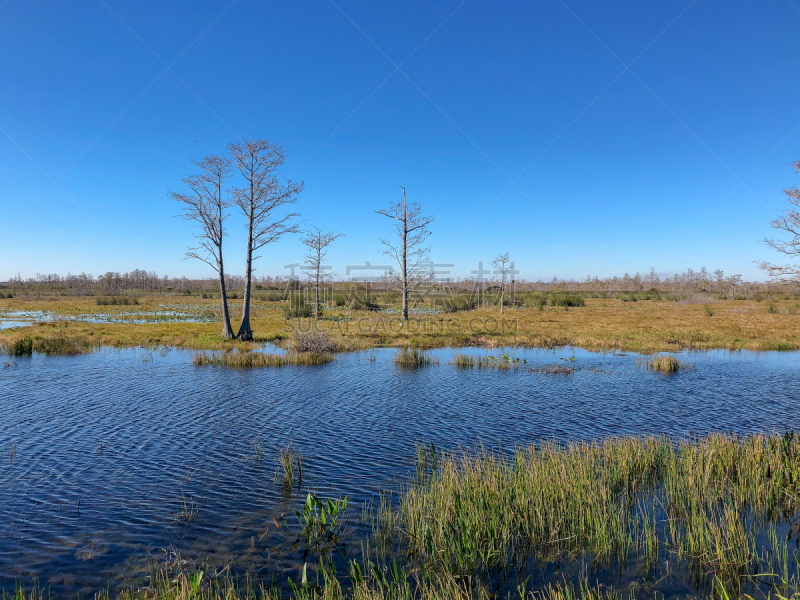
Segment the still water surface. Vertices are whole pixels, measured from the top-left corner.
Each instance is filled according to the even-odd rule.
[[[188,351],[105,350],[88,356],[18,358],[0,371],[0,588],[40,581],[55,597],[89,593],[124,580],[144,583],[149,564],[176,555],[217,568],[267,577],[277,572],[297,579],[303,562],[290,534],[278,528],[272,518],[288,520],[308,489],[329,497],[349,496],[353,540],[360,536],[360,506],[384,488],[394,488],[414,469],[415,443],[424,442],[446,450],[482,444],[502,451],[542,439],[583,440],[618,435],[665,434],[687,436],[710,433],[800,429],[798,382],[800,375],[800,353],[709,352],[682,356],[695,368],[672,375],[636,370],[635,355],[595,354],[571,348],[554,351],[507,351],[529,363],[517,371],[459,370],[446,364],[454,351],[436,351],[443,365],[413,371],[397,369],[392,362],[393,350],[339,356],[337,362],[325,366],[240,370],[193,366]],[[291,441],[304,454],[307,475],[302,489],[287,497],[275,479],[277,450]],[[530,367],[553,364],[574,354],[576,371],[572,377],[531,372]],[[184,499],[197,511],[197,521],[184,528],[174,518]],[[486,350],[463,351],[485,356]]]

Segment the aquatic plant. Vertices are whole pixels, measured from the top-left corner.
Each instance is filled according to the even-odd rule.
[[[484,451],[442,454],[432,476],[415,480],[400,497],[400,527],[409,551],[432,568],[462,576],[509,569],[530,559],[547,562],[568,556],[589,555],[595,567],[637,561],[652,565],[660,558],[675,560],[718,577],[730,589],[737,589],[744,576],[755,580],[763,573],[772,573],[797,587],[796,561],[784,548],[779,535],[769,533],[783,517],[795,514],[797,489],[800,484],[800,441],[792,434],[748,437],[713,435],[703,439],[677,442],[666,438],[624,438],[564,445],[549,443],[517,449],[511,459]],[[762,552],[755,539],[762,530],[772,537],[771,553]]]
[[[185,494],[181,493],[182,498],[179,507],[174,516],[177,524],[188,525],[194,522],[198,516],[198,510],[194,507],[193,498],[187,501]]]
[[[473,356],[461,353],[454,354],[451,364],[459,368],[474,368],[504,370],[516,370],[527,363],[527,360],[505,354],[498,357],[492,355],[480,356]]]
[[[301,486],[304,472],[304,464],[302,454],[296,451],[291,440],[290,440],[287,446],[279,450],[279,460],[283,473],[283,477],[282,484],[285,490],[289,492],[295,487],[295,482],[298,488]]]
[[[294,511],[300,525],[300,537],[304,540],[307,550],[316,558],[323,558],[336,547],[344,525],[343,517],[347,506],[347,498],[337,499],[320,498],[316,495],[308,492],[302,512]]]
[[[642,358],[636,359],[636,364],[637,368],[648,370],[653,370],[665,373],[673,373],[687,368],[687,364],[670,355],[659,355],[648,358]]]
[[[453,357],[451,364],[459,368],[473,368],[476,363],[476,357],[466,354],[460,353],[456,353]]]
[[[279,354],[274,354],[258,352],[199,352],[194,355],[193,364],[197,366],[219,366],[239,368],[280,367],[290,365],[320,365],[329,363],[334,360],[333,355],[314,352]]]
[[[397,352],[394,358],[395,365],[406,368],[416,368],[434,365],[438,366],[440,362],[438,358],[432,357],[417,347],[412,347],[401,350]]]

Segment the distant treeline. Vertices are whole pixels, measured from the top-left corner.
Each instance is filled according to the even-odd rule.
[[[654,269],[644,276],[639,273],[608,278],[588,277],[582,280],[554,278],[548,281],[534,281],[518,280],[508,283],[516,292],[574,291],[579,292],[644,292],[652,290],[663,292],[707,292],[729,297],[752,297],[760,293],[798,293],[799,284],[776,281],[764,282],[745,282],[740,275],[727,275],[721,270],[710,272],[704,268],[697,271],[689,269],[668,277],[660,277]],[[40,274],[28,279],[16,277],[0,284],[5,293],[79,295],[118,295],[144,293],[173,294],[218,293],[220,283],[216,277],[203,279],[161,276],[155,273],[137,269],[126,273],[109,272],[99,276],[83,273],[75,275]],[[457,279],[427,283],[420,289],[448,289],[455,293],[494,289],[500,282],[493,280]],[[253,279],[254,289],[281,291],[303,289],[310,285],[306,280],[265,276]],[[346,281],[332,281],[325,286],[330,290],[350,291],[352,287],[365,287],[364,282]],[[226,275],[226,288],[231,291],[241,290],[245,285],[244,276]],[[376,291],[384,287],[379,280],[368,285]]]

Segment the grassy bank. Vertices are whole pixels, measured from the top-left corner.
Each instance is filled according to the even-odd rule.
[[[763,302],[723,300],[710,305],[657,300],[626,302],[620,299],[587,299],[584,306],[552,306],[508,308],[502,317],[496,307],[432,314],[416,314],[405,324],[394,314],[329,307],[317,326],[329,332],[341,351],[358,350],[376,347],[421,348],[473,346],[551,347],[569,345],[595,350],[623,350],[649,353],[690,349],[800,350],[800,317],[795,300]],[[136,305],[98,305],[95,298],[68,297],[16,298],[0,300],[0,311],[49,311],[52,317],[98,318],[104,322],[57,321],[14,330],[0,330],[0,344],[7,348],[26,335],[37,341],[66,336],[86,347],[172,347],[205,350],[248,349],[270,341],[282,346],[292,339],[296,327],[310,328],[311,319],[284,319],[285,302],[258,302],[251,317],[257,343],[251,344],[220,339],[216,299],[146,296]],[[170,322],[171,314],[177,311],[201,322]],[[149,322],[115,322],[140,318],[145,313]],[[233,305],[232,322],[237,323],[239,306]]]

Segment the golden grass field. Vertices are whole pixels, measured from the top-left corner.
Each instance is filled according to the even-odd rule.
[[[329,308],[315,325],[311,319],[287,320],[282,317],[281,302],[255,302],[251,319],[256,338],[255,344],[223,340],[218,336],[222,326],[217,322],[91,323],[59,320],[57,316],[102,315],[121,318],[136,312],[152,314],[154,319],[168,319],[167,311],[184,311],[214,320],[219,313],[219,300],[180,296],[143,296],[138,306],[97,306],[95,297],[41,297],[0,299],[0,316],[11,311],[51,311],[54,321],[0,332],[0,344],[6,346],[25,336],[45,338],[61,336],[78,337],[95,347],[107,346],[118,347],[169,347],[214,350],[255,347],[269,341],[280,345],[291,339],[296,328],[315,326],[329,331],[342,350],[357,350],[378,347],[516,346],[533,347],[576,346],[591,350],[622,350],[644,352],[708,349],[791,350],[800,349],[800,315],[796,315],[799,304],[794,300],[771,301],[727,300],[708,305],[658,301],[623,302],[617,299],[587,299],[585,307],[508,308],[502,317],[497,307],[452,313],[413,315],[407,324],[391,314]],[[231,300],[232,324],[235,332],[241,313],[241,300]]]

